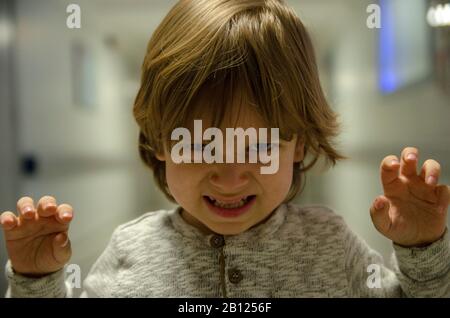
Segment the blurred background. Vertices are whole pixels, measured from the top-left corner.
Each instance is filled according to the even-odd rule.
[[[137,128],[132,116],[132,105],[139,86],[140,70],[148,40],[156,27],[176,1],[172,0],[74,0],[1,0],[0,6],[0,210],[15,210],[16,200],[27,194],[37,199],[51,193],[60,203],[67,202],[75,207],[75,216],[70,232],[73,249],[72,263],[80,265],[83,281],[94,262],[106,246],[115,227],[148,211],[173,207],[163,196],[153,182],[152,173],[141,164],[137,150]],[[320,203],[330,206],[343,216],[351,228],[383,255],[387,264],[392,250],[391,242],[379,234],[372,225],[368,211],[373,200],[382,190],[379,179],[379,163],[387,154],[398,154],[407,146],[419,147],[422,163],[425,158],[435,158],[443,167],[442,183],[450,184],[450,0],[435,1],[419,0],[288,0],[310,31],[315,44],[323,85],[331,105],[342,116],[343,132],[339,139],[339,146],[350,159],[327,171],[319,167],[308,173],[304,192],[295,199],[298,204]],[[67,6],[75,2],[81,9],[81,29],[70,29],[66,26]],[[380,8],[381,28],[374,28],[370,16],[374,13],[372,3]],[[0,263],[2,270],[7,259],[2,233],[0,240]],[[3,273],[0,277],[0,295],[6,291],[6,281]]]

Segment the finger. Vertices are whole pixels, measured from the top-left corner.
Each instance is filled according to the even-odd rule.
[[[385,235],[389,233],[391,226],[391,220],[389,214],[389,209],[390,205],[389,201],[386,197],[382,196],[378,196],[374,201],[370,209],[370,213],[372,221],[377,230],[381,233]]]
[[[37,210],[38,215],[44,217],[48,217],[54,215],[57,211],[57,207],[56,200],[54,197],[50,196],[44,196],[39,200]]]
[[[441,185],[437,187],[438,200],[439,212],[445,214],[447,211],[450,201],[450,186],[442,185]]]
[[[29,197],[23,197],[18,200],[17,205],[17,210],[19,214],[19,217],[24,220],[31,220],[35,218],[35,212],[36,212],[33,199]]]
[[[431,159],[427,159],[422,166],[420,176],[428,185],[430,185],[434,186],[438,184],[438,182],[441,170],[440,164],[436,161]]]
[[[390,184],[398,178],[399,172],[400,163],[396,155],[389,155],[384,158],[381,163],[380,168],[381,177],[382,185],[385,186]]]
[[[1,226],[5,229],[3,230],[7,231],[11,230],[18,225],[18,221],[15,214],[13,212],[7,211],[5,212],[3,212],[0,216],[0,222]]]
[[[400,174],[401,174],[408,177],[412,176],[417,175],[417,165],[419,153],[418,154],[418,149],[413,147],[407,147],[402,151],[400,169]]]
[[[56,215],[56,219],[59,223],[64,224],[70,223],[73,217],[73,207],[68,204],[62,204],[58,206]]]
[[[59,263],[63,264],[67,263],[71,256],[71,245],[70,240],[68,236],[68,231],[58,233],[54,238],[53,241],[53,253],[55,260]]]

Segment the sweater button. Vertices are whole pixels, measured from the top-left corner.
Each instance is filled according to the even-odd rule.
[[[215,248],[219,248],[223,246],[224,246],[225,242],[223,236],[219,235],[212,235],[210,239],[210,245]]]
[[[234,284],[238,284],[243,278],[243,276],[240,270],[236,269],[230,269],[228,272],[228,277],[230,282]]]

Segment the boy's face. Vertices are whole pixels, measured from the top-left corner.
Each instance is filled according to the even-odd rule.
[[[299,162],[303,160],[304,152],[304,144],[295,134],[291,141],[279,140],[279,168],[275,174],[261,174],[261,163],[236,163],[236,159],[233,163],[174,163],[171,157],[170,149],[165,149],[165,153],[157,156],[159,160],[166,161],[166,178],[170,192],[177,202],[183,209],[182,216],[186,221],[206,233],[213,232],[224,235],[233,235],[238,234],[265,220],[285,199],[289,191],[292,182],[294,162]],[[239,112],[239,117],[231,118],[223,121],[223,127],[219,127],[225,137],[225,128],[235,128],[239,127],[245,129],[253,127],[259,132],[259,128],[265,128],[263,121],[257,112],[249,107],[242,107]],[[208,126],[203,120],[203,130],[207,130]],[[235,123],[235,126],[227,126],[227,123]],[[193,129],[191,129],[192,140],[194,135]],[[247,197],[244,201],[240,200]]]

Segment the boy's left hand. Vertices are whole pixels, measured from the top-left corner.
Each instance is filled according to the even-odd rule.
[[[450,188],[446,185],[437,185],[440,173],[440,166],[438,162],[430,159],[425,161],[419,175],[417,175],[418,149],[411,147],[407,147],[402,152],[400,162],[394,154],[384,158],[380,166],[382,183],[384,191],[384,195],[377,197],[373,203],[370,212],[372,220],[377,230],[396,244],[407,247],[419,246],[425,246],[434,242],[441,238],[445,232],[447,212],[450,199]]]

